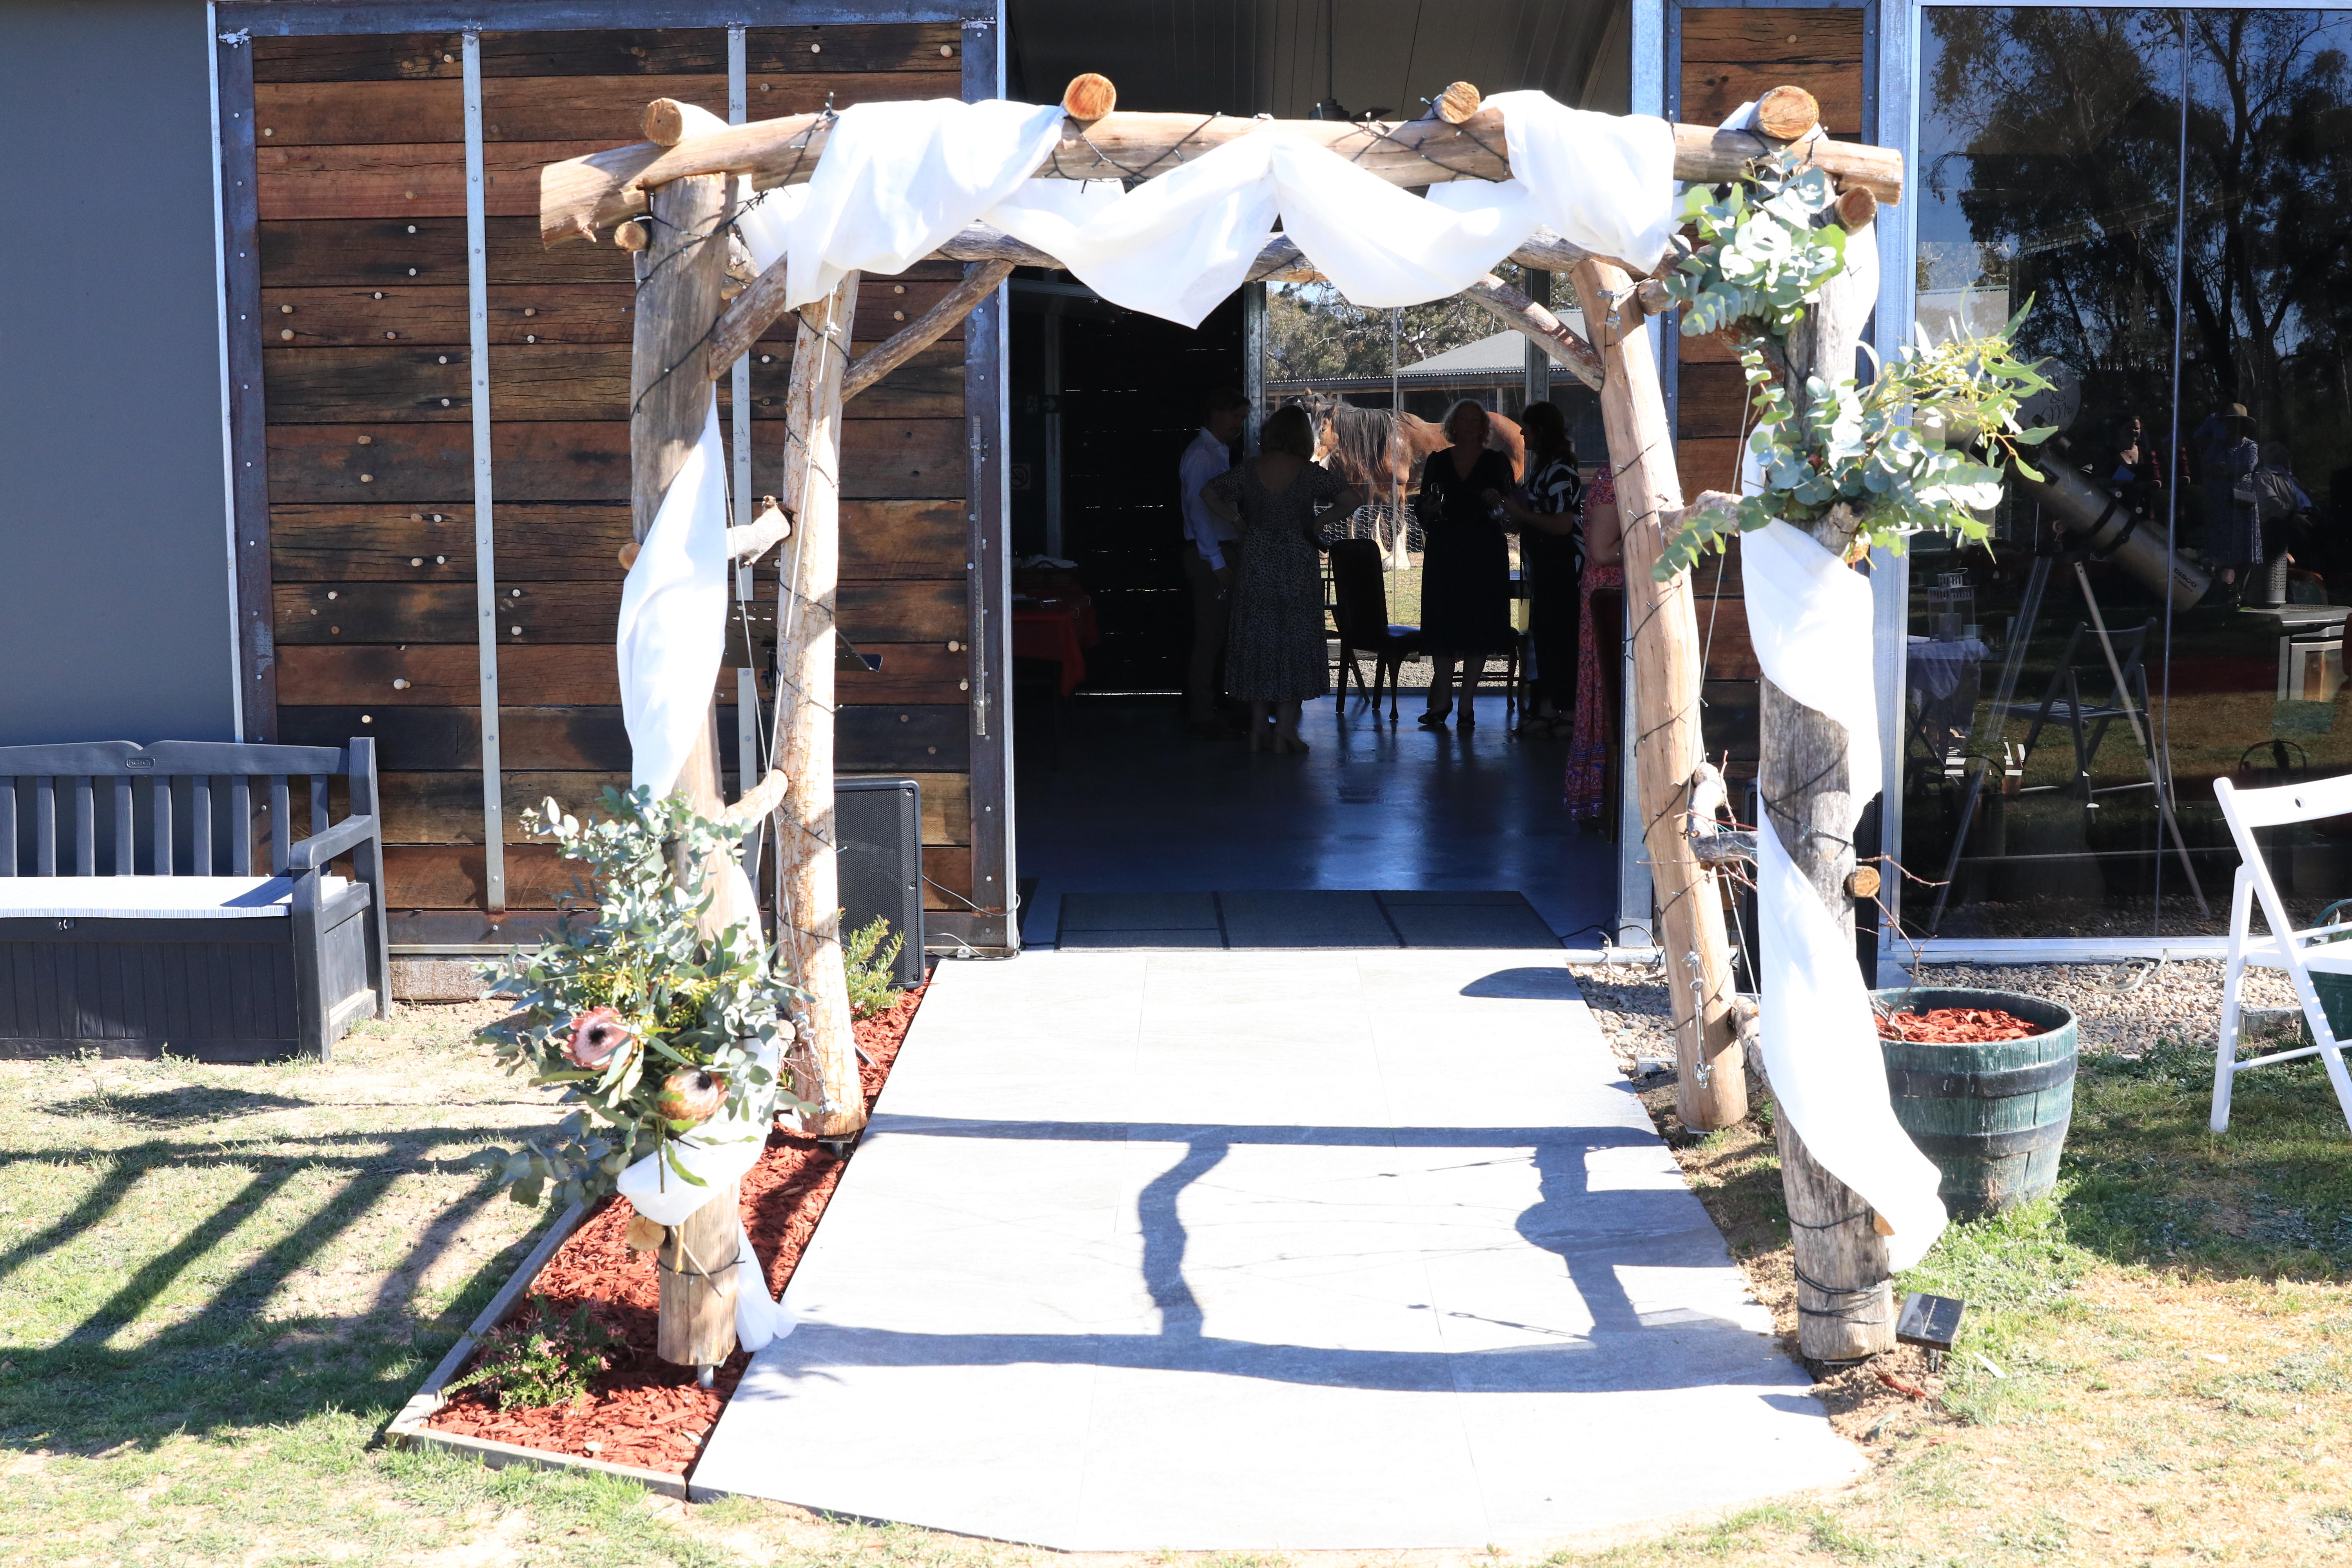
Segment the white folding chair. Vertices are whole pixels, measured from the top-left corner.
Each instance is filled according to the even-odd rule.
[[[2347,1122],[2352,1127],[2352,1081],[2313,984],[2312,973],[2352,974],[2352,942],[2341,925],[2298,930],[2293,927],[2255,837],[2256,829],[2352,815],[2352,773],[2303,784],[2241,790],[2226,778],[2216,781],[2215,793],[2241,857],[2234,885],[2210,1121],[2214,1132],[2226,1131],[2234,1075],[2248,1068],[2318,1055]],[[2248,966],[2281,969],[2288,974],[2315,1045],[2238,1060],[2242,978]],[[2250,931],[2251,914],[2258,900],[2269,931],[2258,936]]]

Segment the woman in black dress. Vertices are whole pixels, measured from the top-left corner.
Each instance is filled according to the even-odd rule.
[[[1422,628],[1435,666],[1421,725],[1442,729],[1451,710],[1456,664],[1462,665],[1462,729],[1475,725],[1473,701],[1486,655],[1507,647],[1511,639],[1509,557],[1503,525],[1486,493],[1508,491],[1517,481],[1508,457],[1487,448],[1488,416],[1479,405],[1465,398],[1450,409],[1444,427],[1454,445],[1426,458],[1417,508],[1424,539]]]
[[[1250,749],[1304,753],[1308,747],[1297,732],[1304,701],[1328,692],[1328,658],[1319,564],[1319,510],[1335,507],[1342,516],[1364,505],[1365,493],[1313,462],[1314,431],[1305,409],[1292,405],[1269,416],[1261,434],[1262,454],[1209,482],[1200,495],[1213,514],[1239,527],[1243,548],[1234,586],[1226,653],[1226,694],[1251,705]]]
[[[1545,401],[1529,404],[1519,418],[1527,442],[1526,479],[1516,496],[1492,492],[1487,499],[1503,509],[1507,526],[1518,532],[1523,573],[1527,580],[1535,671],[1530,706],[1522,729],[1564,733],[1575,700],[1582,547],[1578,514],[1582,486],[1565,416],[1557,405]]]

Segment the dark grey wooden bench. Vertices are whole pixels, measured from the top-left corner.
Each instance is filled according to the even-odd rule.
[[[357,1018],[388,1016],[390,1004],[382,846],[373,742],[361,737],[343,748],[185,742],[114,742],[0,748],[0,1057],[25,1058],[92,1050],[111,1057],[183,1056],[211,1062],[249,1062],[300,1056],[320,1059]],[[330,823],[330,781],[346,779],[350,815]],[[308,793],[309,836],[292,837],[297,783]],[[354,869],[348,880],[328,868],[345,856]],[[266,842],[268,876],[256,873],[257,850]]]

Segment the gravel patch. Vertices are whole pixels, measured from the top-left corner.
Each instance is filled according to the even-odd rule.
[[[2010,991],[2056,1001],[2074,1010],[2083,1053],[2136,1058],[2162,1039],[2210,1048],[2218,1039],[2223,963],[2219,960],[2032,965],[1922,964],[1917,976],[1919,984]],[[1570,968],[1628,1077],[1643,1058],[1674,1058],[1674,1044],[1664,973],[1661,967],[1579,965]],[[2245,980],[2246,1037],[2251,1040],[2294,1031],[2301,1018],[2290,985],[2279,971],[2250,970]]]
[[[1673,1060],[1675,1055],[1669,1001],[1662,964],[1642,965],[1570,965],[1570,971],[1603,1031],[1622,1068],[1629,1078],[1636,1076],[1636,1063],[1643,1058]]]

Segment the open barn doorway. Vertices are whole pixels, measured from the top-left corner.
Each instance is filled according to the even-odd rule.
[[[1531,391],[1522,338],[1465,321],[1398,330],[1410,368],[1381,346],[1378,377],[1345,360],[1347,334],[1297,318],[1301,301],[1239,293],[1192,330],[1109,305],[1062,274],[1038,272],[1012,280],[1010,349],[1013,691],[1017,850],[1024,944],[1080,947],[1592,946],[1615,931],[1617,884],[1613,816],[1579,825],[1563,799],[1571,734],[1565,703],[1538,721],[1530,603],[1514,597],[1512,647],[1488,660],[1473,725],[1421,726],[1433,664],[1411,658],[1377,705],[1361,690],[1375,658],[1352,659],[1342,700],[1337,583],[1327,553],[1320,565],[1330,695],[1305,704],[1303,754],[1251,751],[1246,704],[1229,699],[1220,668],[1209,722],[1186,695],[1202,584],[1190,573],[1181,467],[1220,390],[1253,395],[1232,455],[1245,461],[1266,416],[1287,404],[1311,409],[1326,466],[1356,478],[1339,446],[1373,426],[1406,459],[1364,510],[1322,519],[1326,543],[1353,538],[1374,566],[1382,624],[1418,624],[1425,542],[1411,519],[1420,452],[1453,402],[1466,398],[1494,412],[1497,446],[1509,447]],[[1596,405],[1573,383],[1558,390],[1581,448],[1602,452]],[[1338,352],[1318,378],[1284,373]],[[1568,658],[1551,647],[1556,683],[1566,684]],[[1614,671],[1620,641],[1612,625],[1605,663]]]
[[[1563,804],[1567,736],[1515,734],[1497,688],[1488,685],[1473,730],[1418,728],[1428,663],[1407,665],[1393,727],[1354,695],[1306,703],[1304,755],[1271,756],[1189,732],[1181,696],[1192,626],[1176,467],[1200,427],[1202,396],[1222,384],[1256,395],[1251,430],[1282,403],[1311,393],[1276,384],[1341,373],[1276,364],[1281,304],[1235,296],[1192,331],[1110,308],[1060,272],[1015,279],[1008,333],[1013,559],[1048,555],[1072,566],[1014,571],[1015,613],[1076,590],[1090,600],[1092,627],[1066,628],[1086,675],[1063,696],[1049,626],[1006,630],[1046,663],[1016,666],[1013,851],[1024,942],[1076,945],[1357,945],[1454,938],[1506,946],[1511,938],[1586,946],[1647,930],[1649,894],[1638,857],[1621,857],[1614,809],[1596,829],[1579,830]],[[1489,91],[1538,87],[1563,103],[1615,113],[1630,107],[1633,12],[1624,0],[1464,0],[1442,11],[1405,0],[1257,0],[1210,7],[1158,0],[1109,8],[1086,0],[1005,0],[1004,72],[1013,97],[1048,102],[1080,71],[1108,75],[1125,109],[1318,119],[1412,118],[1454,80]],[[1383,346],[1380,384],[1326,390],[1354,406],[1438,416],[1453,395],[1514,415],[1528,395],[1525,350],[1489,321],[1402,353],[1407,363],[1467,350],[1469,380],[1390,390]],[[1408,547],[1380,575],[1389,620],[1414,622],[1419,574]],[[1588,469],[1603,450],[1597,427],[1577,436]]]

